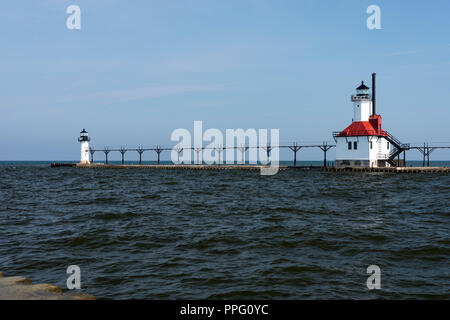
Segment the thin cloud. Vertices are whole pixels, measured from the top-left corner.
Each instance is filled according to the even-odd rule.
[[[396,56],[411,55],[423,52],[426,50],[406,50],[404,51],[399,51],[386,54],[384,56],[388,57],[391,56]]]
[[[3,102],[6,107],[36,107],[45,106],[49,107],[56,106],[77,104],[81,106],[101,106],[119,103],[123,103],[140,100],[152,99],[160,97],[169,96],[197,92],[213,91],[218,89],[218,86],[206,85],[170,85],[166,86],[160,86],[141,88],[88,93],[71,94],[60,96],[26,96],[4,97]]]
[[[414,49],[399,51],[394,52],[385,54],[384,56],[388,57],[389,56],[398,56],[411,55],[426,52],[432,51],[441,50],[450,46],[450,44],[442,44],[438,45],[425,48],[418,49]]]
[[[201,85],[174,85],[170,86],[162,86],[142,88],[126,90],[111,91],[80,95],[75,96],[69,99],[70,101],[77,100],[89,101],[101,103],[109,103],[126,102],[138,100],[150,99],[164,96],[168,96],[186,93],[197,92],[201,92],[214,90],[215,86]]]

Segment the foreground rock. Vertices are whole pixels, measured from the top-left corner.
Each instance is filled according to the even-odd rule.
[[[12,277],[3,277],[3,275],[0,271],[0,300],[95,300],[95,297],[86,294],[78,293],[63,293],[60,287],[49,284],[38,284],[32,285],[30,279],[16,276]]]

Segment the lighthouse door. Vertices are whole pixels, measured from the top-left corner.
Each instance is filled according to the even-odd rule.
[[[378,150],[377,157],[378,161],[377,162],[379,167],[383,167],[385,166],[385,162],[386,160],[384,156],[383,155],[382,149],[383,141],[382,139],[378,139],[377,143],[378,145]]]
[[[377,157],[378,159],[382,159],[383,158],[382,147],[382,141],[378,140],[377,142],[378,146],[378,152]]]

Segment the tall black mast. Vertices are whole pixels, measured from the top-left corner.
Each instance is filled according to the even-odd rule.
[[[376,73],[372,73],[372,102],[373,110],[372,114],[375,115],[376,113]]]

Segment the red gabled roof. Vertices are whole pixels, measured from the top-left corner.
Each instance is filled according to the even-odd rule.
[[[387,136],[387,134],[383,129],[382,131],[381,126],[380,124],[379,128],[375,128],[369,121],[357,121],[359,122],[354,122],[349,126],[345,129],[339,133],[338,137],[355,136]]]

